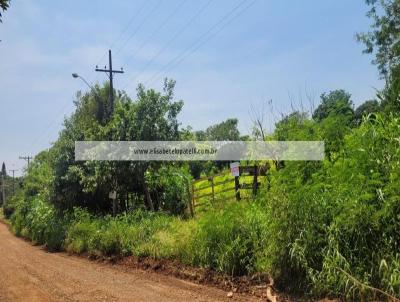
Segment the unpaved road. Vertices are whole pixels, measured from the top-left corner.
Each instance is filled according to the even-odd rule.
[[[65,253],[49,253],[38,247],[33,246],[11,234],[6,225],[0,222],[0,301],[252,301],[250,297],[236,295],[232,298],[228,298],[226,292],[213,288],[196,284],[151,272],[131,269],[127,270],[120,266],[98,263],[74,256],[70,256]]]

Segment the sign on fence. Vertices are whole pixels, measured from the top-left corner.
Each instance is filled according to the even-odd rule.
[[[117,192],[115,191],[110,191],[109,194],[109,198],[114,200],[115,198],[116,200],[116,196]]]
[[[239,176],[240,174],[239,167],[240,163],[238,162],[234,162],[230,164],[231,175],[235,177]]]

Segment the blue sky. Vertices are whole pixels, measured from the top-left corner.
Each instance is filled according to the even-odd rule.
[[[114,68],[124,67],[125,74],[116,76],[115,85],[117,89],[123,88],[134,97],[137,84],[142,81],[149,87],[160,89],[163,76],[177,80],[176,97],[184,100],[185,105],[180,117],[183,125],[201,129],[230,117],[239,118],[242,133],[249,133],[251,128],[251,107],[260,108],[263,102],[272,99],[275,112],[289,112],[291,101],[297,104],[311,96],[317,105],[321,92],[342,88],[350,92],[356,105],[375,96],[375,89],[382,87],[376,67],[370,64],[371,56],[361,54],[363,47],[354,39],[355,33],[368,30],[369,21],[365,16],[367,8],[362,0],[291,1],[287,0],[224,0],[120,0],[112,1],[97,0],[89,1],[13,0],[0,25],[0,104],[2,125],[0,129],[0,161],[5,161],[9,168],[21,169],[24,163],[17,159],[19,155],[33,155],[47,147],[56,139],[64,117],[74,110],[73,102],[76,91],[88,89],[79,79],[73,79],[70,73],[77,72],[92,83],[106,80],[105,74],[94,73],[94,65],[105,66],[106,52],[112,46]],[[271,112],[266,112],[266,122],[271,128],[274,120]],[[179,64],[173,64],[181,54],[187,54]],[[223,18],[238,5],[234,13]]]

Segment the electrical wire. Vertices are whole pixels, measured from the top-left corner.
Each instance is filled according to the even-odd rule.
[[[184,5],[188,0],[182,0],[173,10],[161,23],[148,37],[145,41],[143,41],[141,45],[130,55],[124,65],[128,67],[130,63],[135,56],[135,54],[139,53],[143,48],[167,23]]]
[[[127,44],[139,31],[144,24],[151,15],[160,7],[160,2],[161,4],[162,0],[158,0],[152,8],[148,13],[142,20],[139,24],[131,34],[120,47],[116,50],[115,55],[117,55]]]
[[[69,101],[65,103],[64,103],[61,109],[62,110],[59,110],[55,116],[57,117],[56,119],[52,119],[52,121],[47,125],[46,130],[34,139],[30,145],[31,148],[35,148],[36,147],[41,143],[43,142],[45,138],[49,138],[49,135],[55,124],[59,119],[61,117],[61,113],[63,115],[65,115],[65,111],[70,104],[70,101]]]
[[[137,18],[146,6],[146,5],[150,3],[150,1],[144,0],[139,7],[139,8],[135,13],[129,20],[122,30],[117,38],[113,40],[108,49],[112,49],[121,39],[127,31],[131,25]],[[107,55],[109,51],[105,51],[101,58],[97,61],[96,66],[100,64]],[[97,82],[99,75],[100,74],[96,74],[94,78],[92,76],[92,80],[89,82]]]
[[[139,8],[124,27],[124,28],[120,33],[117,38],[112,41],[109,48],[110,49],[120,41],[131,25],[137,18],[146,6],[150,1],[144,0],[141,4]],[[45,132],[40,134],[36,136],[30,145],[35,147],[37,144],[42,142],[46,134],[47,134],[46,138],[50,132],[50,130],[58,120],[61,115],[59,114],[65,114],[65,111],[69,104],[69,102],[65,103],[59,112],[56,114],[57,118],[52,120],[47,126]],[[95,65],[99,65],[106,56],[108,52],[106,51],[98,61]],[[96,76],[91,78],[89,81],[90,85],[93,86],[92,82],[97,81],[98,75],[97,73]],[[82,90],[84,86],[83,82],[78,90]],[[156,3],[158,4],[162,1],[160,0]],[[131,35],[130,38],[131,38],[135,35]],[[149,15],[145,16],[148,17]],[[144,20],[147,18],[143,19]]]
[[[171,70],[177,66],[188,57],[198,50],[202,46],[210,40],[238,17],[253,5],[258,0],[254,0],[247,5],[247,6],[225,22],[218,30],[212,33],[202,41],[201,40],[196,43],[190,48],[183,52],[172,60],[170,63],[166,64],[162,70],[158,72],[147,80],[144,84],[144,86],[154,81],[159,79],[162,73],[166,72]],[[237,9],[235,9],[225,16],[231,15]],[[243,2],[236,7],[237,8],[243,4],[243,3],[248,0],[244,0]],[[222,22],[218,22],[219,24],[215,24],[214,28]],[[225,19],[227,18],[222,18]]]
[[[187,30],[190,26],[198,17],[210,4],[213,0],[210,0],[207,2],[184,24],[167,43],[156,53],[152,56],[152,57],[140,71],[132,77],[128,79],[127,83],[123,86],[122,90],[129,86],[130,83],[134,82],[134,80],[146,70],[164,51],[182,34]]]

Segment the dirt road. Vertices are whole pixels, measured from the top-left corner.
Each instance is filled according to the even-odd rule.
[[[248,301],[253,299],[237,295],[229,299],[226,292],[213,288],[196,284],[151,272],[139,270],[125,270],[122,266],[97,263],[63,253],[49,253],[22,240],[13,236],[4,224],[0,222],[0,301]]]

